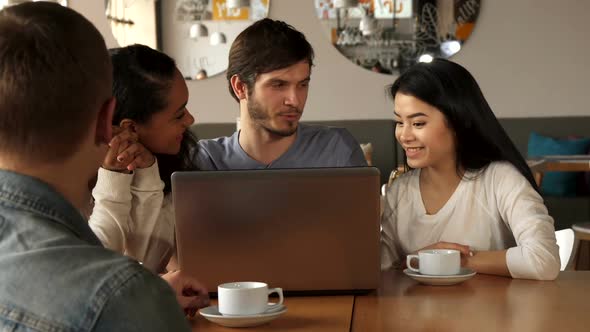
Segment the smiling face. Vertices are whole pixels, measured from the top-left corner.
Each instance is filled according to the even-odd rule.
[[[194,118],[185,107],[188,101],[188,90],[185,81],[180,72],[177,69],[167,97],[167,106],[162,110],[153,114],[147,122],[142,124],[134,124],[139,137],[139,141],[149,150],[153,153],[174,155],[179,152],[183,135],[187,129],[194,123]]]
[[[444,114],[434,107],[412,96],[406,95],[398,92],[395,96],[394,107],[395,111],[394,119],[396,123],[395,134],[397,140],[403,148],[407,157],[408,165],[413,168],[425,168],[427,167],[438,168],[442,167],[447,168],[450,164],[454,169],[456,161],[456,148],[454,132],[449,128]]]
[[[258,75],[252,91],[247,98],[247,102],[248,114],[252,122],[266,131],[279,136],[289,136],[295,133],[307,99],[310,77],[310,64],[306,61],[302,61],[288,67],[270,72]]]

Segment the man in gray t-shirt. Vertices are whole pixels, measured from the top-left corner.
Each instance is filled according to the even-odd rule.
[[[291,168],[326,167],[368,166],[359,144],[346,129],[300,124],[299,123],[293,144],[280,156],[267,165],[250,157],[241,147],[239,143],[239,132],[235,132],[232,136],[208,140],[201,140],[199,144],[198,161],[200,169],[207,170],[251,169],[272,168]]]
[[[268,19],[264,19],[256,22],[237,36],[230,49],[227,77],[231,95],[240,104],[240,130],[228,137],[199,141],[196,163],[201,170],[255,169],[264,168],[346,167],[351,166],[368,166],[358,143],[346,129],[299,124],[307,98],[313,57],[313,50],[303,34],[284,22]]]

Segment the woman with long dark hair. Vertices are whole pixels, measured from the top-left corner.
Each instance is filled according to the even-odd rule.
[[[174,171],[193,170],[197,168],[192,162],[191,156],[197,149],[196,140],[188,129],[194,122],[194,117],[187,111],[188,90],[184,79],[171,58],[142,44],[109,50],[113,66],[113,93],[117,101],[113,119],[113,129],[115,134],[104,162],[98,173],[97,184],[93,190],[94,208],[89,222],[92,229],[106,247],[122,252],[142,262],[145,267],[157,273],[163,272],[175,248],[174,219],[171,195],[171,175]]]
[[[399,77],[389,89],[394,100],[395,136],[404,151],[407,172],[399,178],[387,190],[382,221],[382,268],[386,269],[401,262],[407,254],[424,249],[456,249],[461,252],[463,265],[480,273],[544,280],[555,279],[560,269],[559,252],[554,233],[553,219],[549,216],[531,172],[524,160],[497,120],[474,78],[465,68],[447,60],[437,59],[430,63],[421,63],[410,68]]]

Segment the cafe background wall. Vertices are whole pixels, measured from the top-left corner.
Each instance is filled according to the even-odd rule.
[[[589,101],[586,95],[590,78],[590,46],[587,42],[590,22],[586,17],[590,11],[590,0],[484,0],[475,30],[459,54],[451,59],[465,66],[474,74],[497,116],[505,118],[567,116],[590,115]],[[304,32],[316,52],[316,65],[313,69],[311,86],[303,121],[350,119],[386,119],[392,116],[392,104],[385,92],[385,86],[392,83],[395,77],[371,72],[352,64],[330,44],[316,16],[313,0],[272,0],[269,17],[284,20]],[[238,106],[228,93],[225,76],[221,74],[204,81],[188,81],[190,96],[188,107],[198,122],[207,123],[234,122],[238,112]],[[104,14],[104,0],[70,0],[69,5],[92,21],[104,36],[109,47],[117,47]]]

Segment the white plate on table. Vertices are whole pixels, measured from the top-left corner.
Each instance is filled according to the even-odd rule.
[[[287,308],[282,304],[261,314],[250,315],[230,316],[220,314],[217,306],[210,306],[202,309],[198,312],[208,320],[217,324],[228,327],[248,327],[261,325],[271,321],[277,318],[286,312]]]
[[[411,278],[421,283],[429,285],[436,285],[441,286],[452,285],[460,283],[469,279],[476,275],[476,273],[474,270],[467,268],[461,268],[460,273],[456,275],[441,276],[427,275],[422,274],[411,270],[406,268],[402,271]]]

